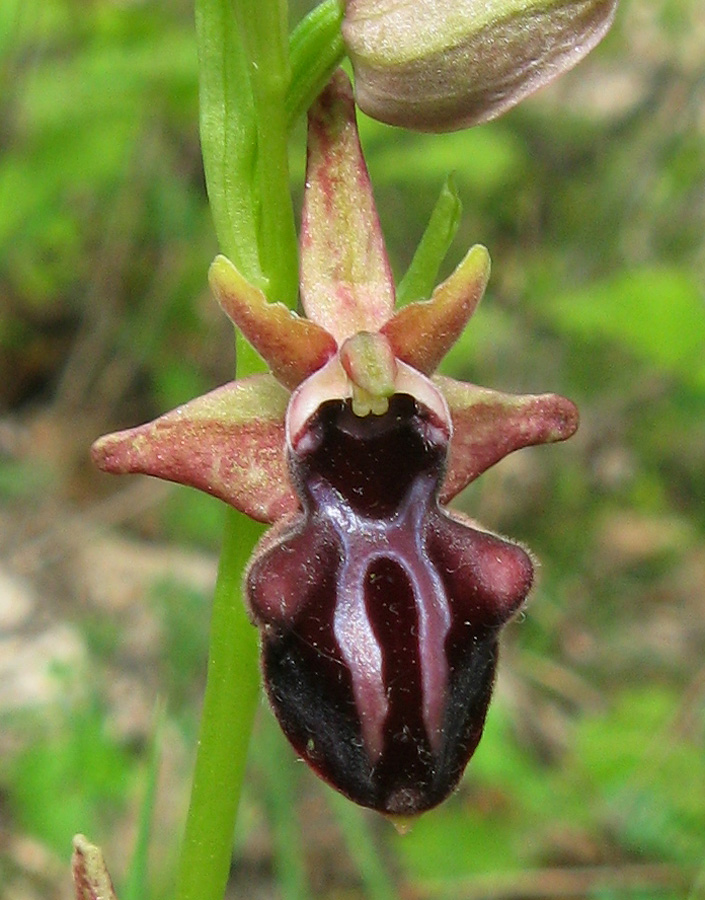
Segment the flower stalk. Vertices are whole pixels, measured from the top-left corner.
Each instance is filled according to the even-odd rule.
[[[234,6],[227,0],[196,0],[196,27],[199,61],[200,127],[207,186],[216,233],[221,250],[236,259],[249,280],[292,305],[296,302],[297,268],[296,236],[289,187],[286,104],[289,76],[286,0],[265,0],[265,7],[242,0]],[[208,668],[190,803],[182,843],[176,891],[176,900],[222,900],[231,862],[234,827],[245,774],[250,739],[259,696],[258,642],[242,601],[242,573],[263,529],[237,510],[228,509],[212,612]],[[260,359],[238,333],[237,340],[237,368],[240,376],[250,375],[263,367]],[[280,24],[273,35],[270,30],[272,20]]]

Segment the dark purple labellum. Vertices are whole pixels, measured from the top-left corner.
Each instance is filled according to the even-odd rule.
[[[265,537],[247,575],[247,589],[253,616],[262,630],[264,675],[271,702],[282,728],[298,753],[324,778],[357,803],[394,815],[410,815],[437,805],[455,788],[480,738],[493,683],[499,630],[522,604],[530,588],[533,574],[530,557],[519,546],[476,528],[439,507],[438,493],[444,472],[449,438],[447,427],[409,395],[396,394],[384,416],[354,416],[349,401],[328,401],[317,410],[290,456],[290,467],[304,510]]]

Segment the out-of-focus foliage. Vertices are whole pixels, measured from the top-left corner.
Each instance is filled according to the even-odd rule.
[[[24,723],[20,720],[8,723],[15,728],[26,727],[26,736],[32,742],[3,768],[2,777],[12,784],[12,794],[18,831],[31,834],[39,839],[53,852],[64,856],[76,830],[76,822],[82,822],[81,828],[98,831],[110,827],[110,822],[125,808],[131,768],[129,751],[106,732],[106,709],[94,696],[93,701],[54,711],[51,720],[41,722],[31,719]]]
[[[460,500],[460,506],[488,526],[527,542],[543,564],[533,600],[505,640],[500,682],[485,736],[457,797],[399,837],[386,825],[335,804],[301,772],[264,721],[257,735],[250,784],[237,834],[232,896],[317,896],[386,897],[392,881],[415,897],[547,896],[559,869],[566,897],[700,899],[705,889],[705,304],[705,27],[700,0],[622,0],[615,27],[602,46],[572,73],[495,123],[449,135],[417,135],[362,120],[362,137],[395,270],[402,277],[450,170],[464,208],[445,271],[477,240],[487,245],[494,261],[491,285],[471,328],[444,365],[454,376],[517,392],[553,390],[574,398],[582,410],[581,431],[565,446],[521,451],[484,476]],[[87,647],[81,671],[86,697],[67,696],[63,706],[0,713],[0,884],[22,884],[26,896],[55,896],[30,887],[20,838],[67,861],[69,831],[92,831],[120,877],[127,869],[147,761],[151,715],[137,719],[142,700],[119,691],[124,673],[140,673],[147,698],[168,698],[164,772],[156,806],[154,897],[167,897],[205,661],[208,599],[192,587],[163,581],[122,605],[97,604],[49,539],[78,514],[93,524],[121,521],[138,537],[215,550],[222,513],[217,503],[185,490],[130,493],[125,483],[90,472],[85,449],[95,435],[148,418],[232,376],[232,335],[206,288],[206,270],[216,250],[202,177],[197,131],[197,79],[191,6],[184,0],[2,0],[0,18],[0,560],[36,579],[40,600],[25,630],[40,629],[45,620],[65,619]],[[301,196],[304,129],[297,126],[291,144],[293,191]],[[9,652],[0,634],[0,672]]]
[[[183,395],[202,383],[194,373],[201,366],[180,364],[204,331],[195,299],[205,292],[198,258],[210,256],[213,246],[203,188],[197,136],[197,95],[195,51],[188,4],[167,11],[167,4],[72,3],[9,0],[2,5],[0,32],[3,36],[0,103],[3,136],[0,169],[0,245],[2,249],[2,317],[0,323],[5,401],[20,402],[59,371],[59,397],[67,404],[86,403],[97,391],[115,402],[146,368],[158,393]],[[83,341],[76,343],[76,328],[84,330]]]

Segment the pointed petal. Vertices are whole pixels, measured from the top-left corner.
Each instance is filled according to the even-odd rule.
[[[571,401],[554,394],[532,395],[512,395],[455,381],[445,377],[437,376],[432,380],[448,401],[453,423],[453,429],[447,474],[440,495],[441,502],[447,502],[479,475],[513,451],[528,446],[565,440],[575,432],[578,426],[578,411]]]
[[[301,242],[301,292],[304,309],[308,317],[333,335],[339,343],[358,331],[377,331],[392,314],[394,305],[394,286],[367,170],[358,139],[352,91],[347,76],[339,69],[309,112],[308,158],[306,188],[302,213]]]
[[[92,447],[93,461],[104,471],[116,474],[137,473],[146,474],[194,487],[218,497],[251,517],[263,522],[272,522],[297,508],[298,502],[290,482],[284,454],[284,417],[289,395],[270,375],[259,375],[223,386],[176,409],[147,424],[100,438]]]
[[[445,282],[436,288],[430,300],[413,303],[400,310],[381,330],[388,339],[397,358],[426,374],[431,374],[461,334],[483,295],[490,273],[490,259],[486,248],[481,245],[475,245]]]
[[[209,269],[209,280],[213,293],[224,311],[268,364],[274,376],[286,387],[292,390],[315,371],[323,366],[336,350],[335,340],[324,329],[312,322],[298,316],[281,303],[270,303],[262,292],[250,284],[225,256],[218,255]]]
[[[443,393],[433,381],[415,369],[402,362],[397,362],[396,391],[401,394],[408,394],[425,406],[433,415],[433,420],[435,425],[442,428],[447,432],[451,432],[451,416],[449,408]]]

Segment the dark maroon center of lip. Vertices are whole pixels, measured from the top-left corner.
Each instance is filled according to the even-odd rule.
[[[441,801],[455,786],[480,737],[493,682],[499,628],[519,608],[531,585],[532,565],[522,548],[456,519],[438,506],[437,496],[446,461],[448,434],[429,412],[408,395],[394,395],[385,416],[356,417],[347,401],[324,402],[309,422],[307,432],[289,463],[302,503],[302,513],[267,538],[248,571],[247,590],[254,619],[263,629],[263,668],[271,703],[290,742],[316,771],[358,803],[395,814],[419,812]]]
[[[382,416],[370,415],[361,418],[353,413],[349,401],[330,401],[322,405],[309,423],[305,453],[292,464],[293,473],[305,500],[309,499],[315,504],[314,494],[317,486],[323,481],[356,511],[363,516],[382,517],[392,515],[402,502],[415,479],[424,474],[437,481],[445,461],[448,439],[447,431],[433,421],[432,415],[409,395],[399,394],[391,398],[388,412]]]

